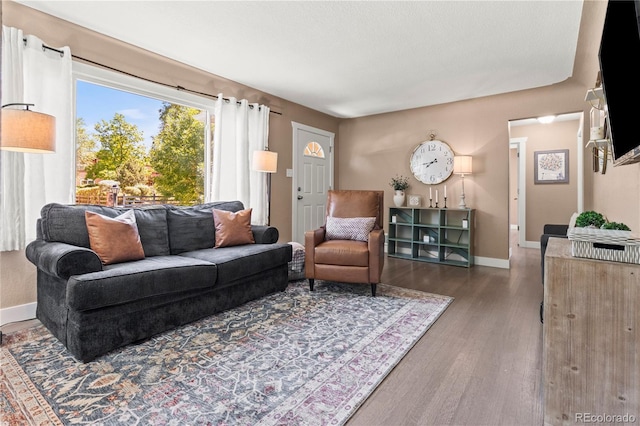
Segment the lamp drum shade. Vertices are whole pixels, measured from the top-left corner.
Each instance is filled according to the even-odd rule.
[[[454,169],[453,174],[472,174],[472,156],[454,156]]]
[[[1,123],[0,146],[2,150],[14,151],[32,153],[51,153],[55,152],[55,136],[56,132],[55,117],[49,115],[28,110],[2,109],[0,113],[1,115]]]
[[[278,155],[276,152],[266,151],[254,151],[253,156],[252,168],[255,171],[271,173],[275,173],[277,170],[277,159]]]

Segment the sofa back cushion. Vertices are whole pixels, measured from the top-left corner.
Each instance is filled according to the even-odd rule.
[[[114,208],[96,205],[65,205],[54,203],[42,207],[39,233],[45,241],[55,241],[83,247],[90,248],[89,238],[85,218],[85,211],[89,211],[113,218],[132,209],[126,208]],[[170,254],[169,243],[169,237],[167,223],[167,210],[165,206],[151,206],[143,208],[133,208],[141,241],[146,257],[165,255]]]
[[[238,201],[221,201],[186,207],[181,207],[169,206],[167,212],[167,219],[171,254],[177,254],[189,251],[211,248],[215,246],[215,228],[213,214],[213,209],[224,210],[232,212],[237,212],[244,209],[242,202]]]

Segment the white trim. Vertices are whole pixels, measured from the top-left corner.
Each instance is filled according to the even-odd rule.
[[[180,91],[176,88],[166,86],[116,72],[74,61],[72,68],[75,88],[77,80],[85,81],[96,84],[169,102],[201,109],[208,111],[213,111],[215,103],[215,99],[210,99],[203,96]]]
[[[528,139],[527,137],[521,137],[517,138],[510,138],[509,143],[510,148],[515,147],[518,153],[518,224],[519,228],[518,233],[518,242],[520,246],[525,246],[526,241],[526,143]]]
[[[37,305],[36,301],[31,303],[14,306],[2,309],[0,309],[0,325],[4,325],[10,323],[28,320],[36,318],[36,309]]]
[[[507,259],[502,259],[474,256],[474,265],[481,266],[485,266],[506,269],[510,269],[510,261]]]
[[[585,150],[583,147],[583,140],[582,133],[584,125],[584,113],[580,113],[580,123],[578,131],[576,136],[577,138],[577,174],[577,212],[584,212],[584,160]]]
[[[522,247],[526,248],[539,249],[540,249],[540,242],[538,241],[525,241],[524,245]]]

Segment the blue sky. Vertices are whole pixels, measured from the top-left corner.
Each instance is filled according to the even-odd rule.
[[[160,122],[158,113],[163,103],[158,100],[78,80],[76,99],[77,117],[84,119],[88,133],[94,133],[94,125],[102,120],[110,121],[116,113],[123,114],[128,122],[135,125],[142,131],[144,138],[144,143],[148,151],[152,143],[152,137],[158,133]]]

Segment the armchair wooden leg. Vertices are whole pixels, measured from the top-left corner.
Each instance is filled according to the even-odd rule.
[[[314,279],[310,278],[308,279],[309,283],[310,291],[313,291],[314,289]]]
[[[376,292],[377,286],[375,283],[371,283],[371,289],[372,297],[375,297],[376,296]]]

